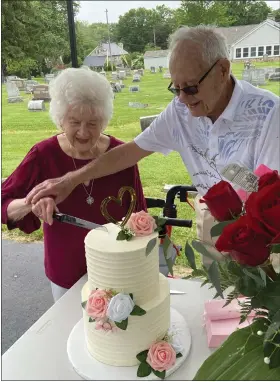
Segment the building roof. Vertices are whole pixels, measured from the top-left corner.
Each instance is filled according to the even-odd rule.
[[[146,51],[144,55],[144,58],[151,58],[166,57],[168,56],[170,51],[168,50],[156,50],[154,51]]]
[[[110,54],[109,45],[109,43],[100,43],[89,55],[89,56],[93,55],[94,56],[106,56],[107,58],[107,54]],[[110,44],[111,48],[111,52],[112,56],[119,56],[128,54],[128,52],[124,50],[122,46],[120,46],[114,42],[111,42]]]
[[[92,56],[88,55],[84,60],[83,65],[86,65],[90,67],[103,67],[105,63],[106,57],[107,56]]]

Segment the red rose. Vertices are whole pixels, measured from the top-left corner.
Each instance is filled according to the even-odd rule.
[[[272,184],[276,182],[280,179],[280,177],[278,173],[279,172],[275,170],[267,173],[261,176],[258,181],[258,190],[260,190],[264,187]]]
[[[241,213],[242,209],[242,202],[239,197],[235,191],[229,183],[225,181],[220,181],[220,182],[211,187],[208,191],[199,202],[205,203],[209,209],[211,214],[216,220],[221,221],[232,220],[233,216],[237,216]]]
[[[268,258],[270,254],[270,250],[268,246],[269,240],[266,236],[258,234],[249,227],[247,216],[243,216],[231,224],[227,225],[218,239],[215,245],[218,250],[221,251],[230,252],[230,256],[239,263],[251,266],[256,266],[265,262]]]
[[[248,219],[251,226],[255,231],[265,235],[272,238],[279,234],[280,230],[280,178],[273,183],[265,186],[257,192],[251,193],[248,199],[245,204],[245,208]]]

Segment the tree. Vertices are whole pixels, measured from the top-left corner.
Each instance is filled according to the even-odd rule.
[[[278,9],[273,11],[272,14],[274,15],[275,19],[276,22],[280,22],[280,8],[278,8]]]
[[[268,15],[272,10],[266,3],[266,2],[262,0],[258,1],[252,0],[242,0],[240,1],[233,0],[229,1],[221,1],[227,10],[227,14],[234,20],[231,24],[232,26],[241,25],[259,24],[266,19]]]
[[[171,33],[175,30],[175,26],[174,11],[165,6],[166,5],[162,5],[158,6],[151,11],[151,29],[153,33],[152,40],[155,46],[157,46],[161,49],[168,49],[168,40]]]

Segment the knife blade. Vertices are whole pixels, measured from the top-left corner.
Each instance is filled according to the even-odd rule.
[[[186,292],[175,290],[170,290],[170,294],[173,295],[187,294],[186,293]]]
[[[99,224],[87,221],[88,220],[81,219],[67,214],[59,213],[54,213],[53,216],[54,219],[62,223],[65,223],[73,225],[90,230],[99,228],[108,232],[107,228]]]

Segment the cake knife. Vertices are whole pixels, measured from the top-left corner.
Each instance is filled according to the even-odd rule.
[[[186,292],[175,290],[170,290],[170,294],[173,295],[187,294],[186,293]]]
[[[57,212],[53,214],[53,218],[58,221],[62,223],[66,223],[81,227],[82,228],[84,228],[90,230],[94,229],[99,228],[106,231],[107,232],[108,231],[107,228],[102,225],[85,220],[69,215],[61,213],[57,213]]]

